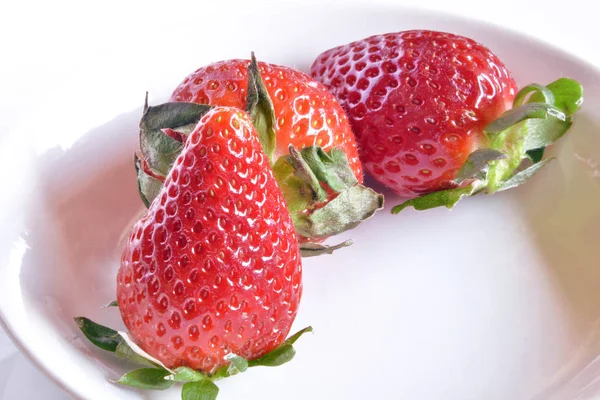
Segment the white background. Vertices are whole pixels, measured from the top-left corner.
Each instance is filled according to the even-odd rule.
[[[0,5],[0,133],[4,133],[38,107],[46,95],[60,89],[62,81],[80,76],[82,84],[97,77],[86,75],[86,65],[104,63],[110,71],[133,55],[136,41],[158,40],[175,31],[182,18],[186,23],[197,22],[202,39],[218,37],[218,32],[205,33],[200,28],[203,18],[222,18],[225,27],[228,13],[236,13],[236,1],[203,1],[203,14],[196,16],[186,14],[186,3],[178,1],[148,2],[141,3],[119,1],[81,2],[51,1],[39,2],[4,0]],[[600,24],[597,20],[596,2],[579,0],[564,1],[552,0],[541,1],[511,0],[498,1],[434,0],[422,0],[417,3],[405,0],[369,1],[375,8],[377,3],[392,3],[442,11],[486,21],[528,34],[540,40],[551,43],[600,67]],[[0,398],[13,400],[34,399],[66,399],[66,395],[32,366],[17,350],[6,336],[0,332]],[[160,63],[161,53],[149,56],[149,62]],[[68,123],[68,103],[65,107],[65,123]],[[314,1],[315,14],[319,12],[319,2]],[[347,3],[342,1],[330,0],[330,2]],[[269,7],[265,1],[263,7]]]

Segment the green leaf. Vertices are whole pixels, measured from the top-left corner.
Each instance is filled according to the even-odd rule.
[[[306,183],[307,187],[313,192],[313,197],[318,201],[324,201],[327,197],[326,191],[322,188],[321,184],[325,184],[335,192],[339,193],[357,184],[358,182],[348,162],[345,152],[338,148],[333,148],[328,153],[318,146],[312,146],[306,147],[298,151],[290,144],[288,148],[291,156],[285,156],[280,158],[275,165],[275,169],[281,169],[280,163],[284,162],[292,168],[287,170],[288,175],[292,173]],[[275,175],[285,177],[285,175],[279,174]]]
[[[523,143],[523,151],[527,152],[528,151],[547,147],[552,144],[567,132],[571,125],[571,119],[562,119],[552,116],[548,116],[548,118],[542,119],[530,119],[525,122],[525,126],[526,134]],[[564,117],[564,115],[561,111],[561,116]]]
[[[319,256],[327,254],[333,254],[333,252],[339,249],[350,246],[353,242],[352,240],[348,240],[341,243],[334,245],[323,245],[316,243],[306,243],[300,244],[300,252],[302,257],[306,258],[315,256]]]
[[[285,343],[283,344],[272,351],[268,353],[257,359],[249,361],[249,367],[264,366],[273,367],[282,365],[292,360],[295,356],[296,352],[294,348],[291,344],[283,342]]]
[[[513,107],[517,107],[525,103],[528,95],[532,95],[528,102],[535,102],[531,100],[532,98],[536,99],[536,102],[542,102],[547,103],[551,105],[555,105],[555,97],[553,93],[550,89],[545,86],[537,84],[530,84],[520,90],[517,94],[513,103]]]
[[[226,378],[230,377],[229,370],[229,366],[223,366],[218,369],[213,373],[209,376],[212,381],[217,381]]]
[[[137,354],[141,357],[157,365],[170,372],[175,373],[172,371],[168,368],[160,361],[149,354],[145,351],[137,344],[132,339],[127,332],[118,331],[118,333],[121,337],[127,344],[132,351]]]
[[[168,378],[172,380],[178,382],[196,382],[208,379],[208,377],[202,373],[198,371],[192,369],[188,367],[179,367],[174,370],[174,374]]]
[[[505,154],[495,149],[480,149],[471,153],[459,171],[455,180],[457,183],[461,183],[465,180],[476,178],[481,179],[485,179],[485,173],[490,162],[507,158]]]
[[[392,208],[391,213],[397,214],[407,207],[411,206],[418,210],[424,210],[442,206],[449,208],[452,208],[461,198],[475,194],[480,188],[481,183],[476,183],[478,182],[462,187],[430,193],[407,201]]]
[[[314,192],[310,185],[301,178],[295,174],[295,170],[292,165],[294,163],[289,156],[283,156],[277,160],[273,167],[274,176],[283,195],[289,212],[293,217],[297,213],[303,213],[310,205],[316,201],[316,197]]]
[[[189,382],[183,385],[182,390],[182,400],[214,400],[218,397],[219,389],[215,383],[210,380],[203,380],[199,382]]]
[[[116,300],[113,301],[101,307],[103,309],[113,307],[117,307],[118,309],[118,304]]]
[[[541,90],[535,91],[527,102],[546,102],[558,108],[565,113],[567,118],[572,116],[580,108],[583,101],[583,88],[577,81],[567,78],[561,78],[545,86]],[[531,159],[534,164],[542,160],[545,148],[541,147],[539,149],[527,150],[527,156]],[[560,129],[568,129],[568,126],[561,127],[558,123],[557,130],[553,135],[557,138],[561,136]],[[529,86],[520,91],[520,94],[525,92]],[[548,96],[549,91],[552,97]],[[515,100],[515,104],[517,104],[517,100]]]
[[[579,82],[569,78],[561,78],[547,85],[546,88],[551,91],[554,97],[554,101],[553,105],[562,110],[567,116],[571,116],[575,114],[575,112],[579,110],[583,102],[583,88]],[[529,102],[540,102],[544,100],[540,94],[533,94],[529,100]]]
[[[278,347],[270,352],[257,359],[248,362],[248,367],[267,366],[271,367],[283,365],[293,359],[296,353],[295,348],[294,350],[293,345],[303,334],[314,331],[310,326],[303,329],[291,336]]]
[[[545,166],[555,158],[548,158],[534,164],[528,168],[524,170],[519,172],[512,177],[508,180],[504,182],[498,191],[502,191],[517,187],[525,183],[530,179]]]
[[[541,161],[543,158],[545,150],[545,148],[541,148],[537,149],[529,150],[526,153],[527,155],[533,163],[537,163]]]
[[[563,112],[558,108],[546,103],[527,103],[515,108],[514,108],[506,112],[500,117],[489,124],[484,128],[484,132],[490,137],[492,138],[512,127],[518,123],[533,118],[540,119],[544,119],[551,116],[565,120],[566,118]]]
[[[313,332],[313,328],[310,326],[307,327],[302,329],[286,339],[285,343],[291,344],[292,345],[302,336],[307,333],[312,332]]]
[[[214,381],[229,377],[237,374],[246,371],[249,365],[249,361],[240,356],[231,353],[225,356],[226,360],[230,361],[230,364],[226,366],[220,368],[215,372],[211,375],[211,379]]]
[[[300,150],[301,157],[306,163],[319,181],[324,183],[334,191],[339,193],[358,183],[357,179],[349,165],[348,160],[344,151],[338,148],[335,148],[326,153],[320,146],[310,146]]]
[[[150,169],[156,174],[160,176],[166,176],[170,170],[177,157],[183,148],[183,143],[165,134],[162,129],[170,128],[174,129],[183,128],[188,132],[190,124],[194,125],[213,107],[205,105],[181,102],[182,103],[173,102],[150,107],[146,104],[144,114],[140,122],[140,150]]]
[[[337,234],[355,227],[383,207],[383,196],[359,184],[350,166],[343,150],[336,148],[326,152],[318,146],[310,146],[299,151],[289,144],[290,155],[279,157],[273,168],[274,174],[286,202],[297,232],[306,237],[315,238],[323,238]],[[329,253],[344,246],[338,246],[334,248],[320,247],[306,248],[305,256]],[[328,193],[323,187],[328,187],[339,195],[321,207],[328,199]]]
[[[229,364],[227,373],[231,376],[239,373],[244,372],[248,369],[248,360],[242,357],[232,353],[225,356],[226,361],[230,361],[230,366]]]
[[[134,163],[137,177],[138,187],[138,192],[143,202],[147,209],[152,202],[159,194],[163,186],[162,182],[146,173],[142,168],[141,161],[135,153],[134,156]]]
[[[204,115],[213,108],[212,106],[185,102],[170,102],[155,106],[147,107],[140,122],[140,129],[144,131],[153,131],[170,128],[179,132],[179,128],[197,124]]]
[[[122,339],[118,332],[114,330],[96,323],[84,317],[76,317],[74,319],[83,334],[96,346],[111,352],[115,352]]]
[[[571,118],[567,116],[558,108],[546,103],[527,103],[505,113],[499,118],[488,125],[485,129],[486,134],[492,139],[494,148],[504,147],[504,152],[510,155],[506,165],[518,166],[521,160],[528,157],[527,152],[535,150],[534,155],[539,157],[542,149],[553,143],[565,134],[571,126]]]
[[[150,169],[159,176],[166,176],[183,148],[183,144],[167,135],[160,130],[140,130],[140,150]]]
[[[372,216],[375,212],[383,208],[384,199],[382,195],[375,192],[373,190],[362,185],[356,185],[341,192],[336,198],[332,200],[323,207],[315,210],[311,214],[298,216],[295,220],[295,227],[298,232],[304,236],[312,238],[325,238],[353,228]]]
[[[299,152],[290,144],[289,146],[290,158],[287,159],[287,163],[292,166],[293,174],[306,184],[309,189],[311,190],[313,199],[318,202],[324,202],[327,198],[327,193],[322,187],[316,174],[302,155],[303,154]]]
[[[115,355],[117,358],[133,362],[143,366],[154,368],[160,367],[157,364],[133,351],[126,341],[122,340],[117,346],[115,351]]]
[[[170,375],[169,371],[163,369],[153,368],[142,368],[130,372],[122,376],[116,383],[140,389],[157,390],[163,390],[168,389],[173,386],[174,382],[165,378]]]
[[[254,53],[251,53],[251,61],[248,68],[247,113],[251,116],[254,126],[258,133],[262,147],[269,160],[273,161],[273,155],[276,143],[276,136],[275,132],[276,120],[273,103],[269,95],[260,73]]]

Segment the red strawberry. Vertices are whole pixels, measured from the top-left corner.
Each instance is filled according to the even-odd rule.
[[[302,243],[320,241],[327,237],[352,228],[382,207],[383,200],[382,196],[363,186],[362,168],[358,156],[355,140],[345,114],[334,97],[321,85],[310,79],[307,75],[286,67],[261,63],[260,67],[254,59],[224,61],[201,68],[185,79],[174,92],[172,98],[175,102],[165,104],[155,110],[156,119],[161,120],[167,113],[179,115],[178,123],[184,125],[194,121],[189,119],[190,103],[237,107],[245,110],[252,116],[265,152],[271,163]],[[184,141],[187,127],[163,125],[159,128],[175,128],[168,131],[170,137]],[[164,175],[169,168],[158,169],[151,162],[146,171],[150,175]],[[324,248],[308,246],[308,253]],[[177,149],[173,146],[168,151],[176,155]]]
[[[299,149],[314,145],[321,146],[325,152],[335,147],[343,150],[359,183],[363,181],[362,166],[358,156],[356,142],[346,115],[335,98],[325,87],[302,72],[283,66],[259,62],[258,67],[274,109],[276,124],[275,128],[276,138],[276,145],[273,156],[274,160],[289,153],[288,148],[290,144]],[[214,63],[200,68],[185,78],[172,94],[171,101],[235,107],[246,110],[247,104],[248,70],[250,60],[228,60]]]
[[[284,341],[297,312],[302,290],[300,257],[296,237],[290,216],[249,117],[237,108],[217,107],[207,112],[192,131],[158,194],[141,220],[133,227],[124,251],[117,281],[117,299],[123,320],[133,340],[144,350],[170,368],[186,366],[209,373],[228,363],[223,357],[230,353],[252,360],[274,349]]]
[[[501,61],[487,49],[470,39],[447,33],[426,31],[409,31],[373,37],[329,50],[319,56],[311,68],[313,76],[325,84],[338,97],[348,113],[361,147],[361,156],[366,168],[373,177],[402,195],[410,197],[453,186],[451,182],[469,154],[484,142],[483,128],[510,107],[515,95],[516,84]]]
[[[471,194],[486,188],[491,192],[498,190],[502,182],[509,179],[525,155],[525,151],[510,154],[525,136],[496,139],[486,128],[512,106],[517,85],[500,59],[484,46],[468,38],[449,33],[416,30],[374,36],[326,51],[318,56],[312,67],[312,76],[326,85],[337,97],[347,112],[358,141],[362,160],[366,170],[376,179],[402,196],[411,197],[452,188],[472,181],[473,176],[462,176],[459,172],[473,152],[479,149],[492,148],[505,154],[489,152],[479,159],[478,169],[497,168],[486,177],[490,180],[460,195]],[[542,92],[538,85],[527,89],[518,102],[523,103],[528,93],[537,92],[537,103]],[[540,99],[551,107],[560,106],[548,97]],[[526,110],[514,110],[513,115],[526,115]],[[509,129],[506,118],[501,130]],[[440,204],[454,205],[438,198]],[[433,202],[419,206],[429,208]],[[553,113],[543,113],[541,119]]]

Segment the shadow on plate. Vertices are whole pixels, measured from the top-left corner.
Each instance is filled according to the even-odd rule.
[[[73,317],[82,315],[115,328],[123,327],[117,310],[100,308],[116,298],[115,283],[120,257],[119,240],[133,223],[133,219],[143,206],[138,196],[133,161],[133,153],[137,145],[137,125],[142,112],[141,108],[118,116],[111,121],[86,133],[69,149],[53,148],[40,157],[36,194],[40,202],[34,205],[26,225],[26,239],[29,249],[24,258],[21,273],[21,283],[27,308],[33,309],[52,326],[66,340],[92,358],[100,358],[105,366],[114,366],[113,357],[105,352],[92,352],[74,323]]]

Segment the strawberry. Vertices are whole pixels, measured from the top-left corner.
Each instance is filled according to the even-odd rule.
[[[528,86],[516,97],[516,84],[502,61],[487,48],[471,39],[446,32],[416,30],[374,36],[326,51],[317,57],[311,68],[312,76],[327,86],[338,99],[347,112],[359,144],[361,159],[368,173],[401,196],[412,198],[438,192],[442,193],[404,204],[424,208],[440,205],[453,206],[460,197],[482,191],[495,192],[513,177],[524,160],[536,154],[566,131],[572,114],[581,104],[581,88],[575,81],[563,79],[545,87],[538,85]],[[538,128],[521,129],[526,124],[543,125],[542,120],[549,120],[554,127],[544,127],[548,140],[522,145],[527,135]],[[572,107],[561,107],[560,97],[569,91],[568,102]],[[532,103],[544,104],[536,115],[531,115]],[[529,178],[539,166],[520,176]],[[507,115],[503,114],[512,107],[516,98],[515,108]],[[470,166],[472,174],[463,168]]]
[[[230,352],[251,360],[272,350],[284,341],[297,312],[301,294],[301,261],[296,238],[291,219],[249,117],[239,109],[219,107],[208,112],[190,134],[160,192],[142,219],[133,227],[123,255],[117,281],[117,299],[124,322],[132,338],[140,347],[170,368],[186,365],[192,368],[210,373],[225,364],[224,356]]]
[[[250,366],[281,364],[294,356],[292,344],[306,329],[285,340],[296,316],[302,292],[302,270],[300,253],[292,220],[249,116],[241,110],[230,107],[200,108],[201,118],[192,130],[146,212],[132,228],[123,252],[117,279],[117,303],[128,334],[119,336],[116,332],[81,318],[76,320],[88,338],[105,349],[153,368],[132,371],[117,382],[141,388],[163,389],[178,380],[195,384],[193,391],[210,392],[213,399],[219,390],[211,381],[241,372]],[[160,132],[154,139],[168,145],[172,140]],[[143,124],[151,133],[153,120],[145,118]],[[151,185],[155,177],[145,176],[141,183]],[[195,398],[184,387],[183,398]],[[123,337],[124,342],[113,343],[115,336]],[[154,110],[148,107],[146,116]],[[143,162],[136,159],[138,167]]]
[[[320,146],[325,152],[337,147],[346,153],[350,167],[360,184],[363,180],[362,166],[359,159],[356,142],[346,115],[335,97],[321,84],[302,72],[283,66],[259,62],[258,69],[272,103],[276,123],[274,127],[276,138],[276,144],[272,157],[277,159],[288,154],[289,144],[299,149],[315,145]],[[247,106],[248,69],[251,60],[234,59],[214,63],[200,68],[185,78],[172,93],[170,101],[235,107],[245,110]]]
[[[248,111],[252,116],[264,149],[271,163],[302,242],[319,242],[327,237],[352,228],[382,207],[383,197],[362,185],[363,174],[355,140],[346,116],[334,96],[307,75],[287,67],[264,63],[257,63],[255,59],[222,61],[200,68],[190,75],[176,88],[171,97],[171,112],[178,103],[182,112],[186,112],[181,103],[193,103],[234,107]],[[320,215],[335,214],[338,223],[318,221],[320,217],[312,212],[326,208]],[[175,140],[185,141],[185,134],[169,128],[167,132]],[[150,167],[149,173],[165,174]]]

